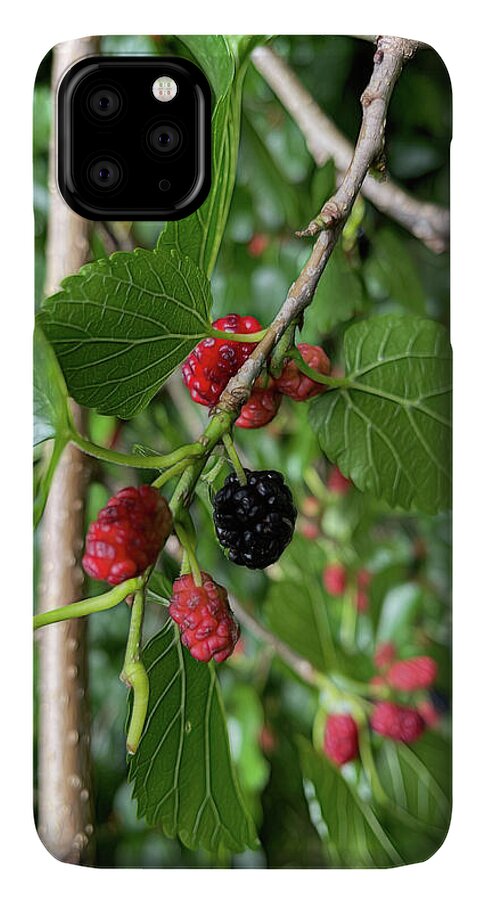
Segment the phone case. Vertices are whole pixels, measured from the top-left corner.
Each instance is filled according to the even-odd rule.
[[[35,814],[39,838],[55,859],[95,867],[395,868],[430,858],[445,840],[450,818],[450,398],[448,182],[452,95],[445,65],[433,48],[396,36],[93,36],[55,46],[38,68],[34,102],[34,197],[36,232],[36,321],[34,334],[35,490]],[[56,186],[55,99],[59,80],[73,62],[93,54],[182,56],[203,69],[212,90],[212,187],[199,210],[177,222],[86,221],[68,209]]]

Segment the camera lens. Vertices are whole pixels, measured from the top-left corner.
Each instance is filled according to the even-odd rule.
[[[110,119],[116,116],[121,107],[121,96],[117,90],[110,88],[95,89],[89,96],[88,105],[91,113],[98,117],[105,119]]]
[[[113,190],[120,183],[122,174],[120,166],[112,160],[108,159],[99,159],[91,164],[88,171],[89,182],[98,189],[105,191]]]
[[[176,125],[168,123],[162,123],[154,126],[148,133],[148,142],[150,147],[157,152],[166,155],[173,154],[180,146],[182,142],[182,135],[180,129]]]

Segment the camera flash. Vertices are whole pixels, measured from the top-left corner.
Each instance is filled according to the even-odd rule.
[[[168,102],[174,99],[177,93],[178,89],[176,82],[171,77],[166,75],[162,75],[154,81],[152,88],[152,92],[155,98],[156,99],[161,102]]]

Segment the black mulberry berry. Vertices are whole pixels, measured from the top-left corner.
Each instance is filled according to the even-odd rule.
[[[285,483],[281,474],[275,471],[259,471],[253,472],[246,470],[247,484],[241,485],[235,472],[229,475],[223,486],[216,495],[214,501],[214,519],[217,536],[222,546],[228,550],[229,559],[236,564],[245,566],[251,569],[262,569],[277,561],[291,540],[297,515],[291,492]]]

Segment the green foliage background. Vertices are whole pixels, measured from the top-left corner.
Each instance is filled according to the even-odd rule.
[[[364,682],[375,674],[371,658],[378,641],[395,640],[401,656],[428,653],[439,662],[438,702],[442,713],[440,725],[410,749],[375,741],[374,762],[393,809],[366,811],[366,776],[355,766],[345,781],[310,744],[319,697],[246,631],[242,650],[218,671],[228,718],[229,738],[244,802],[254,818],[260,843],[245,835],[246,849],[193,849],[137,818],[131,783],[127,784],[123,726],[126,690],[118,681],[128,624],[126,605],[90,618],[89,633],[98,866],[193,867],[205,866],[302,867],[389,865],[426,858],[443,840],[448,821],[450,666],[449,518],[432,507],[439,484],[421,484],[423,513],[391,509],[386,491],[373,490],[381,499],[354,489],[344,497],[333,496],[324,486],[330,467],[309,424],[307,407],[284,402],[277,418],[267,429],[235,434],[244,459],[252,468],[276,468],[285,473],[299,505],[299,534],[271,573],[244,571],[227,563],[214,540],[208,483],[200,484],[195,512],[201,562],[262,622],[317,668]],[[236,311],[257,316],[265,325],[270,322],[308,254],[308,245],[294,237],[294,231],[309,221],[334,186],[332,165],[318,171],[298,130],[251,64],[245,78],[238,175],[222,246],[212,278],[215,317]],[[361,200],[324,276],[302,332],[305,341],[322,343],[335,366],[344,367],[353,328],[364,328],[366,315],[393,316],[426,316],[447,328],[449,316],[448,256],[436,255]],[[387,124],[387,156],[391,175],[419,197],[447,205],[451,94],[445,66],[432,49],[420,53],[404,71],[394,93]],[[368,79],[374,49],[367,42],[346,37],[282,36],[273,44],[350,141],[355,139],[360,121],[359,98]],[[203,429],[207,414],[176,387],[169,393],[164,387],[135,420],[125,423],[117,448],[128,452],[136,442],[166,453]],[[50,124],[50,61],[47,57],[39,71],[35,92],[34,145],[37,304],[42,297],[48,212],[47,159]],[[364,565],[374,573],[368,613],[357,615],[350,596],[343,601],[326,596],[321,580],[323,564],[341,559],[353,573]],[[87,521],[91,520],[112,493],[130,481],[130,473],[103,464],[89,488]],[[100,52],[188,53],[176,39],[104,37]],[[135,245],[153,251],[161,223],[128,223]],[[115,418],[90,412],[91,435],[99,443],[108,442],[119,424]],[[320,538],[309,541],[305,536],[305,497],[318,498]],[[148,638],[164,623],[160,607],[149,604],[145,631]],[[107,255],[100,231],[93,231],[92,259]],[[169,225],[160,246],[176,246],[178,230]],[[311,415],[318,423],[330,394],[314,404]],[[208,234],[202,261],[210,270],[212,234]],[[338,811],[344,808],[353,828],[343,834]],[[435,446],[442,440],[439,431],[428,431],[425,438]],[[173,561],[164,556],[164,572],[175,577]],[[254,237],[264,235],[264,248],[259,253]],[[395,378],[406,380],[408,373],[399,369]],[[358,487],[369,488],[365,472]]]

